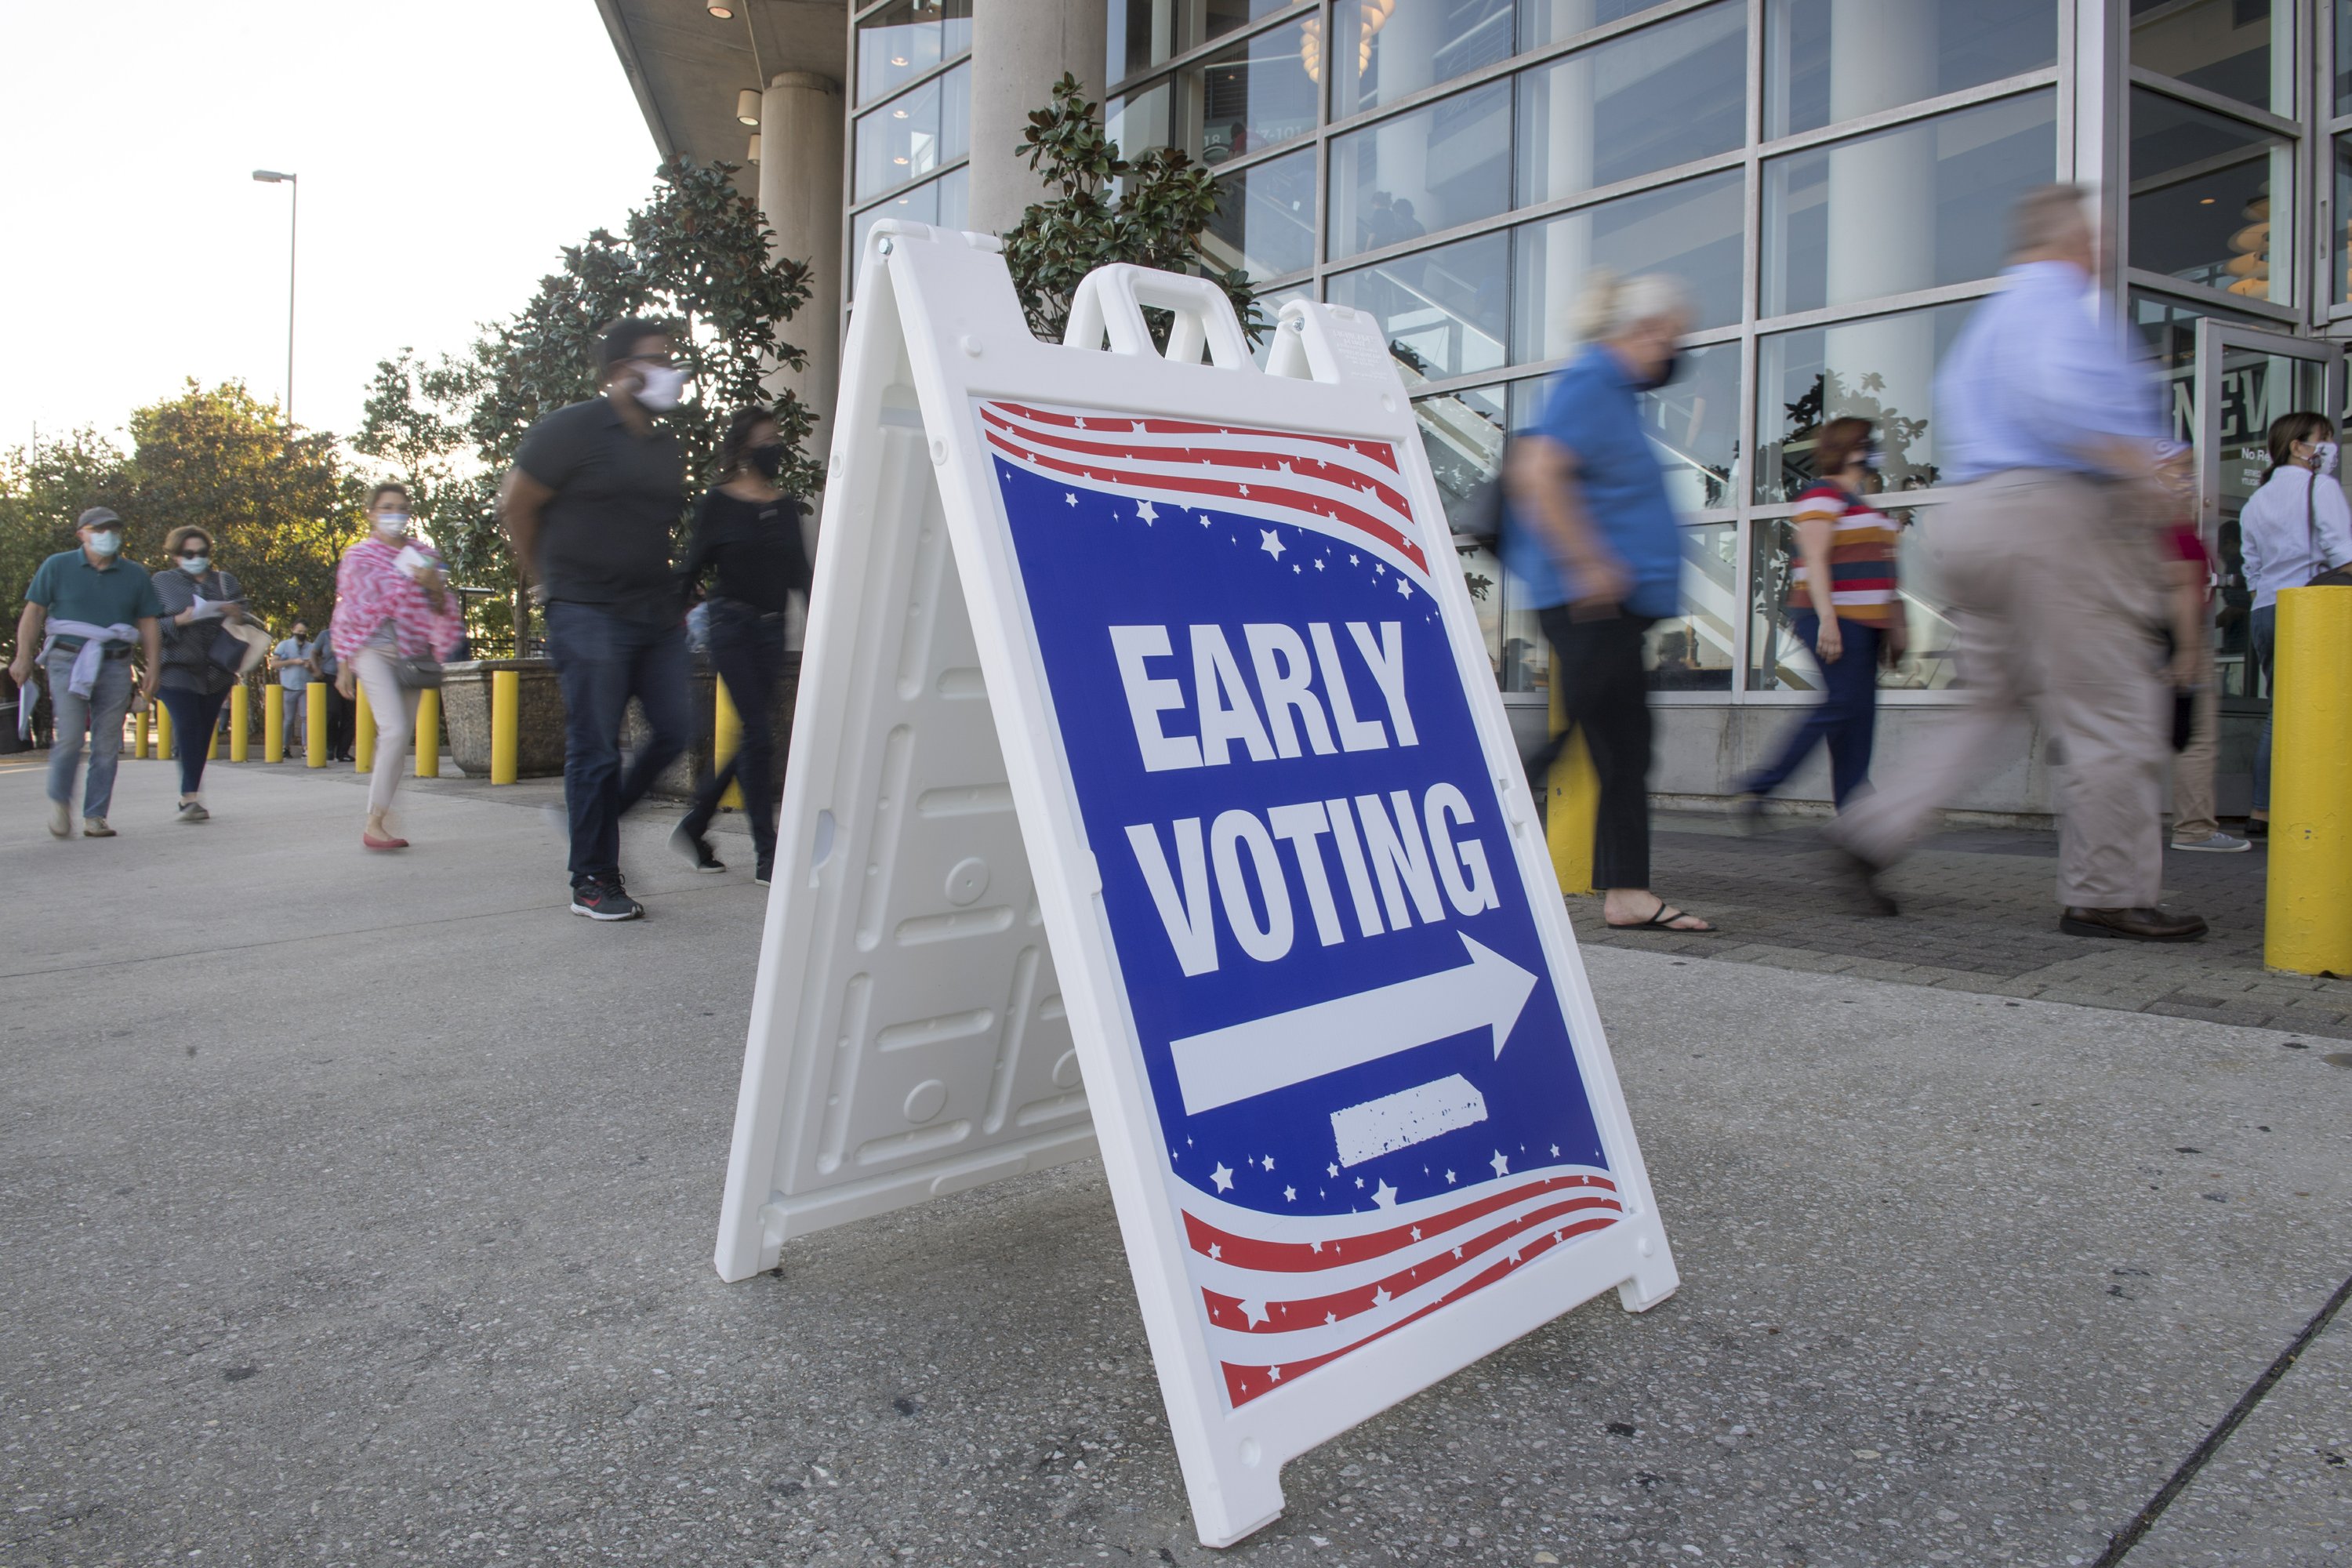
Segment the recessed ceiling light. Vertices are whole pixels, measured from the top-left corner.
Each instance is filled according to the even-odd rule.
[[[890,63],[893,67],[903,68],[908,64],[908,58],[901,56],[895,56],[890,58]]]
[[[894,164],[900,165],[904,165],[908,164],[908,157],[902,155],[894,157],[893,161]]]
[[[723,20],[731,19],[734,14],[732,8],[723,0],[706,0],[706,9],[711,16]]]
[[[893,118],[902,120],[908,118],[908,111],[902,108],[893,111]]]
[[[2207,197],[2200,200],[2200,205],[2215,205],[2215,198],[2211,197]]]

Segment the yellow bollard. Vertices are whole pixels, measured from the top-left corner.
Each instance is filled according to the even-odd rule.
[[[147,760],[150,755],[152,742],[152,721],[153,706],[151,702],[150,709],[142,710],[135,715],[134,760]]]
[[[437,778],[440,743],[440,694],[437,689],[426,689],[420,692],[414,741],[415,761],[414,775],[420,778]]]
[[[264,739],[265,761],[269,763],[282,763],[285,754],[285,688],[273,681],[265,688]]]
[[[376,724],[364,684],[360,682],[356,687],[353,753],[355,773],[372,773],[376,742]]]
[[[1593,844],[1597,817],[1598,783],[1581,732],[1571,736],[1558,756],[1547,780],[1546,824],[1547,838],[1560,890],[1565,894],[1593,893]],[[1564,724],[1559,671],[1554,668],[1550,691],[1550,724],[1557,734]]]
[[[740,747],[742,729],[740,718],[723,678],[714,678],[714,734],[713,763],[714,772],[724,767]],[[740,810],[744,803],[740,783],[730,783],[719,804],[725,808]]]
[[[329,697],[330,680],[313,678],[305,688],[305,765],[311,769],[322,769],[328,765]]]
[[[152,710],[155,721],[155,755],[158,760],[171,760],[173,754],[174,734],[170,712],[158,699],[154,703]]]
[[[217,760],[218,746],[220,731],[217,719],[209,728],[205,740],[205,758],[207,762]]]
[[[2278,595],[2273,708],[2273,753],[2264,956],[2268,967],[2301,973],[2352,977],[2352,587],[2291,588]]]
[[[233,689],[231,696],[230,759],[234,763],[246,763],[249,757],[250,693],[248,686],[241,681]]]
[[[511,668],[491,672],[491,754],[489,781],[493,785],[516,784],[519,774],[520,672]]]

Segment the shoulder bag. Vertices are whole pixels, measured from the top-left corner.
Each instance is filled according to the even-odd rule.
[[[2352,563],[2334,568],[2326,568],[2325,549],[2317,532],[2315,520],[2315,495],[2317,480],[2322,476],[2315,470],[2311,475],[2306,492],[2306,521],[2307,538],[2317,570],[2305,586],[2338,586],[2352,587]]]

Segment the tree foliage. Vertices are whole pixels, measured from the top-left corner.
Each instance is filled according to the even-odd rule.
[[[0,585],[11,628],[34,569],[49,553],[76,547],[75,518],[89,506],[109,506],[124,520],[124,554],[156,568],[167,532],[183,523],[202,526],[214,537],[218,563],[239,579],[251,611],[277,629],[299,616],[321,617],[331,604],[339,553],[361,532],[358,483],[338,458],[332,436],[288,431],[275,406],[258,402],[239,383],[205,388],[191,380],[179,395],[135,410],[130,417],[131,454],[89,428],[16,448],[0,460]]]
[[[1182,151],[1160,146],[1129,161],[1108,136],[1097,111],[1074,76],[1066,72],[1055,87],[1051,104],[1030,114],[1022,146],[1011,150],[1042,174],[1051,199],[1027,206],[1019,224],[1003,236],[1003,252],[1033,332],[1050,342],[1062,340],[1075,289],[1088,273],[1106,264],[1123,262],[1157,269],[1205,276],[1222,288],[1253,342],[1268,329],[1244,271],[1218,268],[1200,244],[1216,214],[1220,193],[1206,169],[1194,165]]]

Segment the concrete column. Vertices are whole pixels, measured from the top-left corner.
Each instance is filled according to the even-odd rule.
[[[1044,198],[1045,189],[1023,155],[1015,155],[1031,113],[1050,102],[1053,85],[1066,70],[1076,76],[1090,99],[1100,100],[1105,69],[1107,0],[985,0],[973,7],[969,227],[975,231],[1000,234],[1016,225],[1026,206]]]
[[[762,96],[761,153],[757,195],[763,217],[774,234],[772,254],[804,262],[810,268],[810,297],[781,334],[808,354],[805,370],[779,369],[766,383],[772,395],[791,389],[820,421],[807,449],[821,460],[829,446],[838,374],[842,289],[845,105],[838,83],[820,74],[793,70],[776,75]]]

